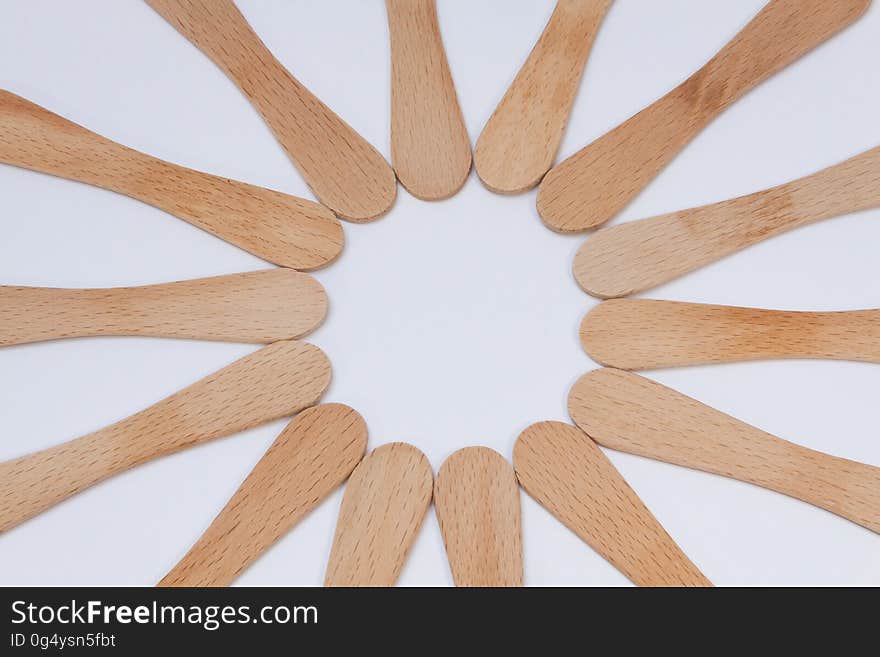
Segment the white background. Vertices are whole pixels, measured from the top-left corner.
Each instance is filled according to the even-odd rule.
[[[573,282],[569,267],[582,238],[551,234],[536,217],[534,192],[517,197],[493,196],[473,174],[462,191],[448,202],[418,202],[402,189],[390,215],[372,224],[346,227],[347,246],[340,262],[317,274],[332,300],[327,323],[309,338],[327,352],[334,366],[334,381],[325,399],[351,404],[366,417],[372,447],[401,439],[419,446],[436,469],[457,447],[488,444],[509,458],[516,435],[534,420],[567,419],[565,401],[570,384],[594,365],[580,350],[576,331],[582,314],[595,304]],[[9,0],[0,6],[0,85],[121,143],[176,163],[311,198],[309,191],[252,107],[220,70],[146,5],[134,0]],[[826,167],[880,143],[879,7],[877,2],[858,23],[752,92],[711,125],[615,221],[626,221],[756,191]],[[148,464],[90,489],[0,537],[0,584],[154,584],[186,552],[285,424],[281,421]],[[96,188],[0,165],[0,283],[79,287],[146,284],[265,268],[265,263],[152,207]],[[880,584],[878,536],[822,510],[756,487],[631,456],[608,454],[686,553],[716,584]],[[251,345],[106,337],[0,349],[0,459],[12,458],[84,434],[131,414],[256,348]],[[659,97],[699,67],[760,9],[763,0],[617,0],[595,43],[560,155],[567,156]],[[651,372],[651,377],[777,435],[832,454],[880,466],[879,365],[820,362],[773,362]],[[875,210],[794,231],[649,293],[650,297],[788,309],[851,309],[880,306],[880,211]],[[380,0],[240,0],[239,6],[266,43],[300,80],[389,157],[389,51],[385,12]],[[537,38],[554,6],[552,0],[439,0],[441,28],[468,129],[474,141]],[[530,585],[624,585],[628,580],[523,494],[525,575]],[[318,585],[322,579],[341,496],[338,491],[237,580],[247,585]],[[405,585],[446,585],[452,582],[433,511],[429,512],[400,581]]]

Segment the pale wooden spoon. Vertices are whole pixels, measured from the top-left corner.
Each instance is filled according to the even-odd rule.
[[[855,157],[811,175],[761,192],[709,205],[626,223],[600,230],[583,244],[574,259],[574,275],[583,289],[594,296],[605,298],[624,296],[659,285],[750,246],[798,227],[845,214],[880,206],[880,147],[876,147]]]
[[[555,10],[531,53],[487,123],[477,142],[474,153],[475,168],[482,182],[493,192],[511,194],[523,192],[537,185],[551,166],[558,150],[571,110],[587,59],[600,25],[611,4],[611,0],[558,0]]]
[[[327,311],[327,296],[321,284],[310,275],[287,269],[274,269],[146,286],[103,289],[76,289],[0,286],[0,346],[4,346],[62,338],[109,335],[145,336],[264,343],[300,337],[316,328],[323,320]]]
[[[606,366],[629,370],[768,359],[805,358],[848,360],[880,363],[880,310],[825,312],[797,312],[639,299],[617,299],[601,303],[584,317],[580,330],[581,342],[586,352],[596,361]]]
[[[342,218],[357,222],[365,222],[385,214],[393,204],[396,196],[396,182],[393,171],[379,152],[299,82],[269,51],[231,0],[146,0],[148,4],[225,72],[255,107],[319,200]]]
[[[541,422],[531,426],[521,433],[514,448],[514,465],[519,482],[531,496],[638,586],[712,586],[710,582],[684,554],[601,450],[585,433],[570,425],[558,422]]]
[[[424,200],[440,200],[454,195],[466,181],[472,162],[471,148],[440,33],[434,0],[386,0],[391,49],[391,141],[392,163],[400,183],[413,195]]]
[[[435,507],[455,585],[463,587],[518,587],[523,585],[523,575],[519,487],[512,467],[500,454],[486,447],[469,447],[457,451],[447,458],[437,475],[434,494]]]
[[[329,210],[315,203],[275,191],[185,168],[125,147],[90,131],[8,91],[0,90],[0,162],[86,183],[124,194],[159,208],[274,264],[308,270],[325,266],[339,255],[343,244],[342,227]]]
[[[363,457],[367,442],[367,426],[357,411],[341,404],[327,404],[305,410],[292,420],[270,447],[210,525],[177,565],[159,582],[158,586],[228,586],[253,562],[288,532],[345,480]]]
[[[858,18],[870,4],[870,0],[771,0],[754,19],[702,68],[668,94],[552,169],[540,185],[537,202],[539,214],[549,227],[560,232],[577,232],[596,227],[616,215],[707,125],[726,108],[759,83],[802,56]]]
[[[629,372],[612,369],[600,369],[588,373],[575,384],[569,396],[569,412],[576,424],[602,446],[737,479],[788,495],[827,510],[880,534],[880,468],[829,455],[797,445],[762,431],[662,385]]]
[[[411,546],[414,541],[431,501],[434,481],[430,464],[422,452],[407,443],[391,443],[377,448],[356,467],[346,486],[324,582],[324,586],[393,586],[397,580]]]
[[[278,418],[293,414],[317,402],[329,385],[330,365],[322,350],[307,343],[286,341],[266,346],[136,414],[91,434],[0,464],[0,531],[5,531],[102,480],[153,459],[214,439],[230,435]]]

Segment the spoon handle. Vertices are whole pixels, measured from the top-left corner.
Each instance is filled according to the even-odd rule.
[[[393,171],[378,151],[299,82],[272,54],[251,27],[232,0],[146,0],[151,7],[221,68],[255,107],[319,200],[343,218],[359,222],[371,220],[387,212],[396,198],[396,182]]]
[[[575,257],[574,274],[579,283],[588,293],[604,298],[617,297],[642,291],[666,282],[757,243],[795,228],[825,219],[880,206],[880,147],[876,147],[843,162],[795,181],[749,195],[704,206],[622,224],[601,230],[585,242]]]
[[[326,356],[317,347],[301,342],[277,342],[245,357],[138,413],[105,428],[77,439],[0,464],[0,531],[5,531],[36,515],[67,498],[107,478],[145,462],[209,440],[229,435],[296,412],[315,403],[329,384],[330,368]]]
[[[367,442],[367,428],[361,416],[354,410],[341,404],[327,404],[305,410],[288,424],[206,530],[182,559],[160,582],[158,586],[226,586],[232,583],[247,567],[291,529],[345,480],[363,457]]]
[[[159,208],[247,251],[270,262],[299,269],[313,269],[328,264],[341,252],[343,238],[340,224],[328,210],[315,203],[274,191],[174,165],[118,144],[7,91],[0,90],[0,162],[86,183],[123,194]]]
[[[594,360],[606,366],[631,370],[766,359],[801,358],[836,359],[880,363],[880,310],[825,312],[795,312],[640,299],[616,299],[600,304],[584,317],[581,327],[582,346]]]
[[[762,431],[662,385],[632,373],[611,369],[601,369],[588,373],[573,386],[569,398],[569,412],[575,423],[602,446],[744,481],[797,498],[848,519],[880,534],[880,468],[815,451],[792,443]]]
[[[0,286],[0,346],[4,346],[63,338],[105,335],[126,335],[265,343],[299,337],[312,330],[323,320],[327,310],[327,296],[319,282],[307,274],[287,269],[275,269],[147,286],[104,289],[72,289]]]

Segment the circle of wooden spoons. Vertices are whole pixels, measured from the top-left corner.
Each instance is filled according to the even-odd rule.
[[[610,448],[736,479],[782,493],[820,507],[880,534],[880,468],[818,452],[792,443],[767,433],[653,381],[628,372],[612,369],[599,369],[584,375],[573,387],[569,396],[569,412],[575,423],[600,445]]]
[[[376,449],[358,464],[346,485],[324,581],[324,586],[391,586],[395,584],[431,502],[434,479],[430,464],[424,454],[412,445],[398,442],[384,445]]]
[[[255,107],[319,200],[341,217],[350,221],[365,222],[385,214],[393,204],[396,196],[396,180],[392,170],[380,153],[298,81],[269,51],[231,0],[145,0],[149,5],[223,70]]]
[[[306,342],[275,342],[246,356],[138,413],[88,435],[0,464],[0,531],[5,531],[102,480],[153,459],[217,438],[223,437],[297,412],[317,402],[330,383],[330,364],[322,350]]]
[[[341,225],[329,210],[316,203],[275,191],[182,167],[120,145],[7,91],[0,90],[0,162],[86,183],[123,194],[159,208],[222,239],[272,263],[297,269],[311,270],[327,265],[339,255],[344,240]]]
[[[870,4],[870,0],[771,0],[744,29],[698,71],[668,94],[552,169],[540,185],[537,201],[538,212],[548,227],[561,232],[578,232],[594,228],[616,215],[706,126],[721,112],[759,83],[802,56],[858,18]]]
[[[841,163],[795,181],[749,195],[704,206],[622,224],[600,230],[583,244],[575,257],[573,269],[576,280],[585,291],[600,298],[618,297],[639,292],[669,281],[745,248],[798,227],[845,214],[880,206],[880,147],[876,147]]]
[[[511,466],[500,454],[486,447],[468,447],[455,452],[444,462],[437,475],[434,494],[435,508],[455,585],[462,587],[520,587],[523,583],[520,494],[515,474]]]
[[[491,191],[510,194],[523,192],[537,185],[551,166],[560,145],[587,59],[600,25],[611,4],[611,0],[558,0],[551,17],[529,56],[482,131],[474,151],[474,164],[480,179]]]
[[[438,200],[450,197],[462,187],[470,171],[472,159],[470,143],[447,60],[439,28],[434,0],[385,0],[390,34],[391,60],[391,141],[392,163],[400,183],[413,195],[424,200]]]
[[[159,586],[228,586],[251,564],[291,529],[344,481],[363,457],[367,443],[367,428],[363,419],[356,411],[342,404],[327,404],[305,410],[292,420],[273,443],[210,525],[178,564],[159,582]]]
[[[541,422],[531,426],[521,433],[514,448],[514,465],[519,482],[531,496],[638,586],[712,586],[710,582],[685,555],[595,443],[578,428],[559,422]]]
[[[867,310],[828,312],[806,312],[771,310],[641,299],[616,299],[601,303],[585,316],[579,329],[583,349],[597,362],[610,367],[631,370],[766,359],[807,358],[848,360],[880,363],[880,310]]]
[[[76,289],[0,286],[0,346],[4,346],[63,338],[94,336],[146,336],[265,343],[300,337],[316,328],[323,320],[327,311],[327,296],[321,284],[311,276],[294,270],[280,268],[275,269],[145,286],[102,289]]]

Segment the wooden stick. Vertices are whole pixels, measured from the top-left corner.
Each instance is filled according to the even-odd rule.
[[[367,442],[367,428],[361,416],[354,410],[341,404],[327,404],[308,409],[293,419],[270,447],[215,519],[178,564],[160,581],[159,586],[226,586],[232,583],[244,570],[288,532],[347,478],[363,456]]]
[[[393,586],[397,580],[411,546],[414,541],[431,501],[434,481],[430,464],[422,452],[407,443],[390,443],[377,448],[356,467],[346,487],[324,582],[325,586]]]
[[[737,479],[773,490],[812,504],[880,533],[880,468],[814,451],[773,436],[653,381],[620,370],[600,369],[588,373],[574,385],[569,396],[569,411],[576,424],[602,446]]]
[[[594,442],[585,434],[573,426],[558,422],[541,422],[528,427],[519,437],[514,449],[514,462],[517,476],[521,484],[531,496],[638,586],[712,586],[709,581],[686,556]]]
[[[444,463],[437,476],[434,495],[436,511],[455,585],[465,587],[520,587],[523,582],[520,499],[516,477],[509,463],[496,451],[483,447],[471,447],[457,450]]]
[[[725,109],[762,81],[801,57],[861,16],[871,0],[771,0],[756,17],[703,67],[671,92],[551,170],[541,184],[537,201],[539,214],[549,227],[560,232],[577,232],[594,228],[616,215],[705,127]]]
[[[0,464],[0,531],[7,530],[104,479],[151,460],[217,438],[224,437],[299,411],[314,404],[326,390],[330,379],[330,365],[322,351],[306,342],[276,342],[243,358],[138,413],[100,430],[74,440]]]

